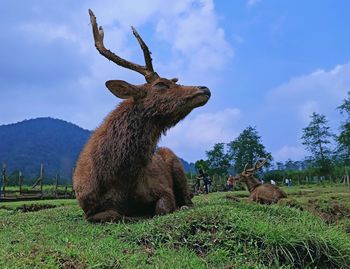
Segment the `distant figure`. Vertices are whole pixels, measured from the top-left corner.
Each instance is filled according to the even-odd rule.
[[[270,181],[271,186],[272,185],[276,185],[276,183],[272,178]]]
[[[208,188],[209,192],[212,192],[212,180],[210,176],[208,178],[208,186],[209,190]]]
[[[227,191],[233,191],[234,181],[234,179],[232,175],[229,175],[227,179]]]
[[[289,179],[287,177],[285,180],[285,185],[288,186],[289,186]]]
[[[200,185],[201,185],[200,182],[202,180],[204,180],[204,173],[203,169],[199,169],[198,173],[199,172],[200,173],[196,176],[195,191],[196,193],[200,193],[201,192]]]
[[[264,181],[261,177],[260,182],[262,184],[264,184]]]
[[[212,183],[210,176],[205,172],[203,176],[204,186],[206,194],[207,194],[211,191],[211,187]]]
[[[288,187],[291,187],[292,185],[292,180],[290,178],[288,181]]]

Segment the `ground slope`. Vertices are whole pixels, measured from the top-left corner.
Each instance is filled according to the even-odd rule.
[[[32,210],[40,211],[23,210],[22,203],[3,204],[4,209],[0,209],[0,268],[30,268],[34,267],[57,268],[273,268],[279,267],[288,268],[348,268],[350,264],[350,235],[336,223],[327,223],[322,218],[307,211],[282,205],[266,206],[246,202],[243,197],[239,202],[227,197],[228,193],[215,193],[194,198],[194,208],[134,223],[105,224],[95,225],[87,223],[83,218],[83,214],[74,200],[62,201],[41,201],[36,204],[49,204],[56,207],[51,208],[32,206]],[[350,201],[347,190],[341,189],[342,199],[346,199],[346,203]],[[247,193],[232,193],[231,195],[246,196]],[[299,193],[293,188],[291,192]]]

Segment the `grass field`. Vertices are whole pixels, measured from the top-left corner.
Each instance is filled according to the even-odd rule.
[[[104,224],[89,224],[83,218],[83,214],[74,200],[0,203],[0,268],[295,268],[350,268],[350,190],[341,186],[304,186],[287,189],[289,197],[281,201],[279,205],[265,206],[246,202],[247,192],[217,193],[194,197],[194,208],[134,223]]]

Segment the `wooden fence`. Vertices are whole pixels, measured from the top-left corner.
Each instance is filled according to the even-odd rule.
[[[3,165],[2,173],[2,177],[0,179],[0,202],[9,201],[33,200],[48,199],[67,199],[74,198],[75,194],[72,185],[59,185],[59,177],[60,176],[56,175],[56,180],[54,185],[43,185],[44,177],[43,168],[42,164],[40,170],[40,175],[32,186],[27,186],[23,184],[23,176],[21,172],[19,172],[18,179],[18,186],[10,186],[12,187],[6,185],[7,179],[6,171],[6,167],[7,166]]]

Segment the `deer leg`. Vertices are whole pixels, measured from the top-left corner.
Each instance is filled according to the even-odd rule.
[[[100,212],[88,217],[87,218],[88,221],[94,223],[112,222],[127,221],[136,221],[142,219],[141,217],[132,217],[124,216],[118,213],[116,210],[111,209],[101,212]]]
[[[257,202],[257,197],[255,193],[251,194],[248,198],[248,202]]]
[[[87,217],[87,220],[90,222],[96,223],[97,222],[116,222],[121,220],[122,218],[122,217],[117,211],[113,210],[106,210]]]
[[[184,171],[181,165],[181,167],[175,164],[172,172],[173,180],[173,186],[176,203],[177,207],[187,206],[189,207],[193,206],[193,202],[191,201],[191,197],[187,184],[187,179]]]
[[[155,211],[155,215],[163,215],[172,212],[174,212],[176,208],[175,200],[173,195],[169,193],[164,193],[158,200],[156,203]]]
[[[172,176],[173,182],[173,190],[176,202],[176,207],[189,206],[187,207],[193,206],[191,199],[194,196],[190,194],[187,183],[187,178],[185,172],[181,163],[177,157],[170,149],[164,148],[160,148],[157,152],[163,159],[167,164],[170,170]]]

